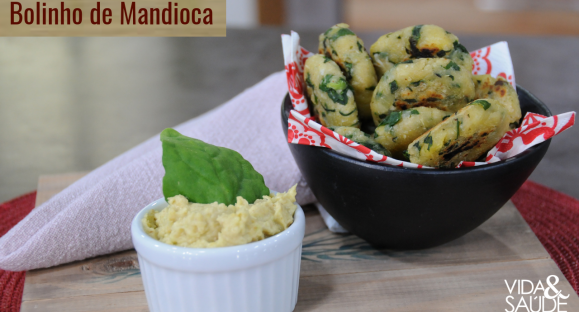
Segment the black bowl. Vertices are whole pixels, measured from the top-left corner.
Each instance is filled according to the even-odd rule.
[[[378,248],[405,250],[434,247],[458,238],[473,230],[495,214],[514,194],[531,174],[545,154],[550,144],[549,139],[508,160],[484,166],[455,169],[409,169],[363,161],[344,156],[325,148],[293,144],[288,145],[301,172],[319,202],[344,228]],[[550,110],[539,99],[518,85],[517,90],[523,115],[530,112],[551,116]],[[288,119],[291,103],[288,94],[282,104],[281,116],[283,129],[287,139]]]

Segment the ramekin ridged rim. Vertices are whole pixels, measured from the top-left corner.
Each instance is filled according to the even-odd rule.
[[[153,209],[158,210],[162,209],[168,205],[163,197],[144,207],[133,219],[131,225],[131,234],[134,246],[140,256],[159,266],[180,271],[204,273],[240,270],[265,264],[280,258],[292,252],[301,245],[305,231],[305,216],[301,207],[296,203],[297,207],[294,217],[294,222],[284,231],[276,235],[263,240],[242,245],[216,248],[193,248],[174,246],[156,240],[147,235],[143,229],[141,221],[147,212]]]

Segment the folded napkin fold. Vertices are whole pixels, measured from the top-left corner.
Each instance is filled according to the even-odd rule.
[[[133,248],[130,233],[130,222],[137,212],[149,203],[163,196],[161,187],[164,170],[161,163],[162,149],[158,134],[152,138],[103,165],[38,207],[0,239],[0,269],[17,271],[48,267],[96,256]],[[284,191],[298,183],[298,204],[313,203],[314,197],[300,173],[292,157],[283,134],[279,108],[287,91],[286,73],[280,72],[271,75],[223,105],[206,114],[175,127],[179,132],[215,145],[222,146],[238,151],[245,158],[263,175],[267,186],[273,190]]]
[[[338,233],[348,233],[348,231],[339,224],[325,209],[319,202],[316,202],[315,205],[319,211],[321,216],[323,219],[326,225],[331,232]]]

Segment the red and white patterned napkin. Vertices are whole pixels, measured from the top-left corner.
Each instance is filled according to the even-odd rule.
[[[494,77],[501,76],[509,81],[514,88],[516,89],[514,70],[507,42],[502,41],[475,51],[470,53],[474,62],[472,70],[473,75],[481,75],[488,74]]]
[[[318,146],[332,149],[341,154],[358,159],[407,168],[431,169],[433,168],[399,160],[379,154],[336,133],[316,122],[315,117],[311,117],[306,101],[303,71],[305,60],[313,54],[299,45],[299,35],[292,31],[290,35],[282,35],[282,41],[288,88],[294,109],[290,113],[288,124],[288,143]],[[555,116],[548,117],[532,113],[527,113],[520,128],[507,132],[501,140],[488,154],[485,162],[462,162],[456,167],[469,167],[489,164],[512,157],[558,134],[574,125],[576,112],[569,112]],[[516,88],[515,76],[507,42],[502,41],[470,53],[474,62],[472,72],[477,75],[488,74],[494,77],[501,76],[505,78]]]
[[[527,113],[524,118],[522,125],[518,128],[507,132],[499,142],[488,153],[485,162],[462,162],[456,167],[470,167],[484,165],[505,160],[521,153],[532,146],[539,144],[573,126],[575,119],[575,112],[568,112],[557,116],[547,117],[539,114],[531,113]]]
[[[282,35],[282,44],[283,46],[285,70],[287,78],[288,88],[294,110],[306,117],[311,117],[305,95],[304,90],[304,65],[307,58],[314,55],[314,54],[306,50],[299,45],[299,35],[292,31],[292,35]]]

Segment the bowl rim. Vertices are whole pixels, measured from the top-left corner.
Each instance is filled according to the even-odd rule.
[[[365,167],[384,171],[403,172],[428,175],[433,174],[444,174],[448,175],[459,174],[466,172],[479,172],[487,170],[496,169],[511,165],[516,162],[522,161],[534,153],[538,152],[540,147],[545,143],[550,144],[551,138],[528,149],[517,155],[506,160],[490,164],[479,166],[444,169],[404,168],[387,164],[380,164],[358,159],[340,154],[330,149],[313,146],[312,147],[320,148],[320,151],[326,155],[337,159],[341,161]],[[517,92],[520,91],[530,98],[540,107],[547,112],[547,116],[552,116],[552,113],[546,105],[534,95],[524,88],[517,84]],[[285,107],[286,103],[292,102],[287,100],[289,97],[289,92],[284,96],[281,107],[282,126],[285,126],[288,122],[287,120],[289,116],[286,112]]]
[[[141,221],[150,210],[161,210],[169,205],[163,197],[148,204],[136,214],[131,223],[131,235],[133,243],[139,257],[143,257],[149,261],[166,268],[192,272],[212,272],[237,270],[260,265],[270,262],[282,257],[301,246],[305,231],[305,215],[300,205],[296,202],[297,209],[294,214],[294,221],[290,226],[280,233],[262,240],[245,244],[225,247],[205,248],[182,247],[168,244],[157,240],[151,237],[144,231]]]

